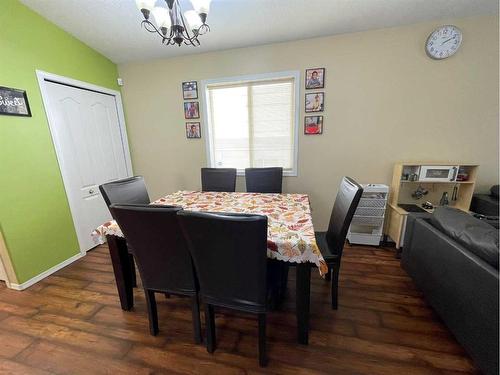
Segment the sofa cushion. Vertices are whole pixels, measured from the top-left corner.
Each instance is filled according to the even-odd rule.
[[[432,225],[459,243],[480,258],[495,268],[499,269],[499,237],[497,229],[463,211],[449,207],[437,207],[434,212],[430,220]]]

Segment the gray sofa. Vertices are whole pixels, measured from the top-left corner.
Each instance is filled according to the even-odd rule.
[[[471,201],[470,210],[473,212],[487,216],[499,216],[499,185],[495,185],[491,187],[489,194],[474,194]]]
[[[450,208],[437,208],[434,214],[410,214],[407,221],[405,245],[402,256],[402,265],[423,293],[426,299],[466,350],[480,369],[486,374],[499,374],[499,282],[498,259],[498,233],[496,229],[464,212]]]

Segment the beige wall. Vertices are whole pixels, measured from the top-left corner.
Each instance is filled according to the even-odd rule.
[[[303,84],[304,69],[311,67],[326,67],[326,74],[324,135],[317,136],[299,136],[299,176],[284,178],[284,192],[304,192],[311,195],[315,229],[325,229],[341,175],[349,175],[361,182],[390,183],[393,164],[398,161],[420,160],[437,161],[466,161],[480,164],[478,190],[485,190],[498,180],[498,82],[498,16],[445,20],[408,26],[263,46],[229,50],[119,66],[119,72],[125,83],[123,94],[135,174],[144,174],[153,197],[181,189],[200,189],[199,168],[206,165],[205,140],[188,140],[185,135],[181,81],[288,70],[300,70]],[[443,61],[430,60],[424,52],[424,42],[434,27],[449,22],[462,28],[464,40],[461,48],[455,56]],[[303,88],[301,87],[301,123],[303,119]],[[239,178],[238,187],[243,191],[244,181]]]

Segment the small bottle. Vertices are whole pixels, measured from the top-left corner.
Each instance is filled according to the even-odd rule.
[[[449,205],[448,192],[444,192],[442,195],[442,196],[439,203],[440,206],[445,206]]]

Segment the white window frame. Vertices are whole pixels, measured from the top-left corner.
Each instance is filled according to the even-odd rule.
[[[298,158],[299,136],[300,99],[300,71],[283,71],[279,72],[227,77],[204,80],[201,81],[200,98],[202,107],[203,121],[202,127],[205,137],[207,160],[208,167],[216,168],[215,163],[213,149],[211,129],[209,125],[207,97],[208,99],[208,91],[207,86],[216,84],[220,84],[234,82],[240,82],[257,81],[278,79],[287,78],[294,78],[294,97],[295,101],[294,126],[294,135],[293,168],[290,170],[283,171],[283,176],[298,176]],[[237,176],[244,176],[244,170],[238,169]]]

